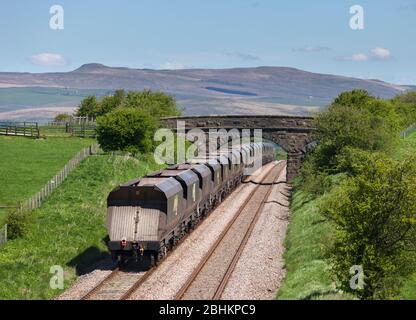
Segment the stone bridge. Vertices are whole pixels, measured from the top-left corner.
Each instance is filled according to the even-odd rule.
[[[241,130],[246,129],[250,129],[250,133],[257,129],[262,129],[262,138],[274,142],[283,148],[288,153],[287,172],[287,181],[292,181],[297,174],[300,167],[302,158],[308,150],[308,145],[312,142],[313,122],[313,117],[264,115],[253,115],[249,116],[243,115],[229,115],[225,116],[204,116],[184,117],[166,118],[163,120],[166,126],[173,129],[177,128],[177,121],[185,121],[185,130],[186,132],[194,128],[199,128],[206,132],[212,129],[224,129],[228,130],[235,129]]]

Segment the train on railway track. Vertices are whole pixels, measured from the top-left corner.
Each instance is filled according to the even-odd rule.
[[[163,259],[170,250],[191,230],[234,189],[243,181],[248,170],[258,164],[263,165],[275,160],[275,146],[270,143],[249,143],[222,151],[218,151],[205,157],[196,158],[186,163],[174,165],[158,172],[131,181],[117,187],[109,195],[107,201],[107,228],[109,237],[108,246],[113,258],[121,264],[128,260],[141,258],[145,256],[149,257],[152,265]]]

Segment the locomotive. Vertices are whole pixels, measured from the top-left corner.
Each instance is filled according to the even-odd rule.
[[[275,160],[275,146],[270,143],[251,143],[232,148],[228,150],[209,154],[204,158],[195,158],[186,163],[174,165],[158,172],[130,181],[115,188],[109,195],[107,201],[107,227],[109,238],[108,247],[114,259],[121,263],[130,259],[145,256],[150,256],[151,264],[155,264],[162,259],[171,249],[175,247],[179,240],[192,229],[237,186],[243,181],[246,169],[252,167],[257,160],[263,165]]]

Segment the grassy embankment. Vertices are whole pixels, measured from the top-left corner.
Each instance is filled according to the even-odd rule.
[[[33,139],[17,137],[8,137],[0,136],[0,179],[1,183],[0,192],[0,206],[15,206],[20,201],[22,201],[32,196],[40,190],[47,182],[51,178],[80,150],[92,144],[93,140],[88,139],[72,138],[68,139],[62,138]],[[7,209],[0,209],[0,225],[4,217]]]
[[[287,249],[284,257],[287,270],[286,278],[277,296],[278,299],[350,299],[354,297],[341,293],[336,290],[329,269],[330,267],[326,259],[326,245],[331,236],[331,225],[320,214],[317,208],[321,198],[313,199],[307,194],[301,191],[296,191],[293,196],[291,203],[291,212],[289,228],[285,243]],[[395,154],[395,158],[402,159],[407,154],[416,153],[416,133],[402,140]],[[416,272],[405,284],[400,293],[400,299],[416,299]]]
[[[63,266],[65,273],[65,287],[70,286],[76,278],[76,273],[82,271],[93,262],[108,254],[105,244],[106,231],[105,226],[106,198],[109,192],[118,184],[159,168],[149,159],[140,160],[125,156],[98,155],[90,157],[81,163],[70,175],[67,179],[44,203],[41,208],[32,213],[32,222],[27,235],[23,238],[8,242],[5,247],[0,250],[0,299],[48,299],[58,295],[61,291],[51,289],[49,283],[51,277],[50,268],[55,265]]]

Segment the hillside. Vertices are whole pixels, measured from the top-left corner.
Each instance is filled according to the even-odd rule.
[[[25,200],[37,193],[78,151],[92,144],[92,140],[77,138],[52,138],[36,140],[18,137],[10,137],[0,136],[0,149],[2,154],[8,154],[4,157],[0,157],[0,173],[2,184],[8,188],[0,188],[0,206],[16,206],[19,201]],[[0,209],[0,226],[2,222],[6,209]]]
[[[109,256],[104,240],[107,234],[105,227],[106,201],[109,192],[120,183],[160,168],[152,162],[150,157],[140,160],[126,156],[98,155],[90,157],[81,163],[42,205],[40,209],[33,211],[30,216],[31,222],[25,237],[10,241],[0,251],[0,300],[9,299],[49,299],[59,294],[62,290],[52,290],[49,285],[51,266],[59,265],[65,269],[65,287],[70,286],[76,278],[76,274],[82,274],[87,266],[98,259]]]
[[[284,256],[287,273],[284,282],[277,295],[277,299],[313,299],[325,300],[340,299],[357,299],[353,295],[341,291],[336,288],[334,281],[334,275],[330,272],[331,268],[329,257],[330,243],[334,241],[335,227],[334,223],[322,214],[322,206],[329,191],[322,195],[317,196],[307,191],[303,190],[299,180],[291,199],[291,211],[289,229],[285,241],[286,251]],[[397,146],[391,155],[394,160],[403,160],[407,157],[416,154],[416,131],[405,138],[400,139]],[[416,271],[403,281],[395,299],[407,299],[412,300],[416,299]],[[342,180],[342,174],[331,178],[333,182]],[[415,254],[412,250],[405,254]]]
[[[298,115],[308,113],[328,104],[340,92],[357,88],[365,89],[373,95],[388,98],[400,93],[409,88],[374,80],[366,80],[340,76],[314,73],[286,67],[271,67],[219,69],[150,70],[110,67],[99,64],[86,64],[71,72],[51,73],[0,73],[0,96],[7,94],[8,99],[0,99],[0,118],[22,117],[22,113],[16,115],[15,110],[41,108],[46,110],[52,106],[73,107],[81,100],[86,92],[101,95],[109,90],[121,88],[129,90],[141,90],[145,88],[164,91],[175,95],[186,115],[229,114],[250,114],[257,113]],[[31,87],[31,92],[22,100],[20,91],[29,89],[20,87]],[[37,110],[36,115],[42,114],[42,110]],[[9,112],[6,117],[1,112]],[[74,93],[70,89],[80,90]]]

